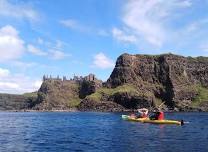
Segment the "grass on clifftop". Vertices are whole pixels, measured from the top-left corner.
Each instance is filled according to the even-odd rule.
[[[23,96],[26,97],[37,97],[37,92],[33,92],[29,93],[24,93]]]
[[[197,88],[196,89],[198,93],[198,94],[194,99],[192,103],[193,106],[198,106],[203,103],[206,102],[208,102],[208,88],[203,87],[199,85],[195,87]]]
[[[115,88],[101,88],[99,89],[94,93],[88,96],[87,97],[87,98],[97,102],[101,101],[102,96],[110,96],[115,94],[116,93],[121,93],[126,92],[131,94],[132,95],[138,95],[149,96],[148,92],[147,92],[143,94],[139,93],[136,88],[135,86],[128,84],[124,84],[126,85],[119,86]]]

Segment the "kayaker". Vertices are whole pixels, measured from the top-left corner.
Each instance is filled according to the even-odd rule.
[[[142,109],[138,109],[137,112],[138,112],[137,117],[142,118],[147,118],[148,116],[148,109],[144,108],[140,108]]]
[[[154,111],[152,115],[150,117],[151,120],[164,120],[164,112],[157,110],[155,111]]]
[[[138,117],[134,114],[131,114],[130,116],[131,118],[135,118]]]

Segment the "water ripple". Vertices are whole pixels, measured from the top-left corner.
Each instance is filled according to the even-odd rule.
[[[103,152],[107,151],[111,152],[126,152],[145,151],[150,152],[159,151],[163,152],[182,151],[197,151],[204,152],[208,151],[207,140],[208,142],[208,113],[166,113],[166,117],[170,119],[183,119],[190,122],[188,125],[181,126],[142,124],[140,123],[123,121],[120,117],[121,113],[109,113],[87,112],[74,112],[70,113],[64,112],[45,112],[41,113],[35,112],[26,113],[16,112],[15,113],[9,112],[0,112],[0,151],[3,152],[11,151],[18,152],[28,152],[32,151],[37,152],[76,151],[88,151]]]

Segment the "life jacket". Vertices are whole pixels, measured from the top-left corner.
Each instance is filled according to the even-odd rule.
[[[164,120],[164,112],[159,112],[158,118],[156,119],[160,120]]]

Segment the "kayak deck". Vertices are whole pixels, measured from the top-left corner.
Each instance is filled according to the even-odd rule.
[[[122,115],[122,119],[130,121],[134,121],[141,122],[145,120],[145,119],[149,119],[147,118],[137,118],[126,115]]]
[[[151,120],[148,118],[136,118],[126,115],[122,115],[122,119],[130,121],[134,121],[144,123],[160,124],[172,124],[179,125],[183,125],[182,121],[172,120]]]
[[[182,125],[181,121],[171,120],[150,120],[147,119],[142,121],[144,123],[160,124],[169,124]]]

